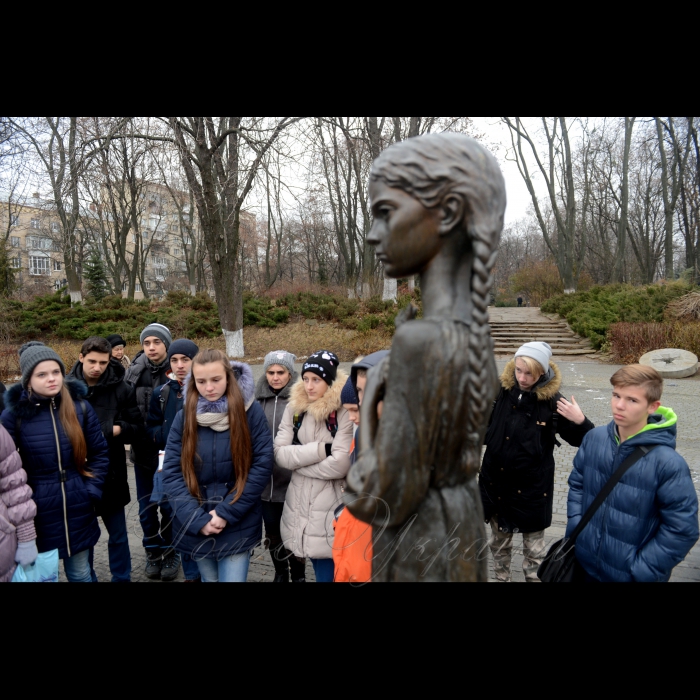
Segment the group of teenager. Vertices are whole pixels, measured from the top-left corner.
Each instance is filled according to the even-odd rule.
[[[191,340],[174,340],[167,327],[153,323],[140,334],[142,350],[131,362],[124,354],[126,344],[120,336],[87,339],[69,376],[60,355],[39,342],[20,348],[21,381],[5,392],[0,431],[0,583],[11,580],[17,566],[31,566],[40,553],[58,550],[69,582],[97,582],[92,554],[100,537],[99,516],[109,536],[109,564],[113,582],[130,582],[132,569],[125,508],[130,502],[125,445],[131,446],[148,579],[176,581],[182,568],[186,582],[246,582],[254,549],[267,545],[274,565],[276,583],[306,582],[307,561],[312,564],[317,582],[368,583],[372,579],[373,528],[355,519],[344,505],[345,480],[356,458],[362,401],[369,374],[389,353],[359,359],[348,377],[335,354],[324,350],[310,356],[297,375],[295,355],[285,351],[269,353],[257,385],[249,365],[231,361],[220,350],[201,350]],[[613,474],[641,445],[648,449],[577,539],[576,556],[589,582],[665,582],[698,540],[698,500],[688,465],[676,451],[677,416],[660,405],[664,382],[655,370],[639,366],[626,367],[612,377],[614,421],[597,430],[575,402],[561,396],[562,376],[546,343],[528,343],[506,367],[489,426],[480,485],[498,581],[511,581],[514,535],[523,534],[526,581],[535,582],[546,555],[545,531],[552,525],[555,482],[554,452],[560,438],[579,449],[570,480],[569,537]]]

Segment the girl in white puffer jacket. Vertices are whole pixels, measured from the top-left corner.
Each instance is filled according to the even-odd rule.
[[[342,407],[341,395],[348,376],[339,369],[339,360],[333,353],[322,351],[310,357],[302,370],[302,378],[292,389],[291,398],[275,441],[275,455],[277,466],[292,471],[293,475],[287,494],[281,529],[284,546],[298,558],[311,558],[318,583],[332,583],[334,579],[333,547],[335,510],[342,504],[345,480],[351,465],[349,453],[353,438],[353,427],[348,412]]]

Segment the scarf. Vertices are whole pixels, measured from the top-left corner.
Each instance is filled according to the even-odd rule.
[[[217,432],[225,432],[230,429],[228,410],[228,402],[225,396],[215,402],[211,402],[202,397],[198,399],[197,412],[197,421],[200,426],[209,428]]]

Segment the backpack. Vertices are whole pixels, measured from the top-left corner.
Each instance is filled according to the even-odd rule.
[[[160,402],[161,410],[164,414],[169,398],[171,391],[171,387],[169,383],[162,386],[160,397]]]
[[[301,446],[302,444],[299,440],[298,435],[307,413],[300,414],[294,415],[294,439],[292,445],[297,446]],[[339,429],[337,417],[337,412],[333,412],[326,421],[326,426],[331,434],[333,441],[336,437]]]

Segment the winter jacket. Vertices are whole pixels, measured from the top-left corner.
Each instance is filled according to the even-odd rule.
[[[155,389],[169,382],[170,364],[168,360],[158,367],[152,365],[145,354],[141,351],[126,372],[125,381],[136,389],[137,403],[141,413],[141,424],[145,430],[152,396]],[[132,444],[132,461],[140,466],[156,471],[158,467],[158,455],[159,451],[144,430],[139,440]]]
[[[5,385],[3,384],[5,383],[0,382],[0,411],[1,413],[4,409],[5,394],[7,390]]]
[[[256,388],[256,399],[264,411],[274,440],[277,436],[286,409],[289,403],[292,389],[298,380],[300,376],[295,372],[287,386],[278,394],[272,390],[265,376],[261,377]],[[284,503],[289,485],[291,481],[292,472],[275,465],[272,478],[262,497],[263,502]]]
[[[125,447],[140,439],[142,431],[141,416],[136,400],[134,388],[124,382],[125,370],[120,362],[113,359],[95,387],[89,387],[85,384],[83,365],[78,361],[69,376],[87,386],[86,400],[93,408],[101,425],[102,433],[108,444],[110,466],[101,501],[97,510],[99,515],[114,515],[130,503],[131,497],[129,488]],[[117,426],[121,428],[121,434],[114,438],[114,430]]]
[[[576,458],[570,481],[567,538],[571,535],[595,499],[623,463],[640,446],[656,448],[628,472],[577,540],[576,551],[578,560],[591,577],[602,582],[637,583],[669,581],[674,568],[684,560],[698,540],[698,498],[688,465],[676,451],[677,417],[671,409],[662,408],[650,420],[644,431],[621,444],[615,424],[596,429],[587,436]]]
[[[22,466],[22,461],[11,438],[5,429],[0,425],[0,583],[6,583],[12,580],[16,568],[15,559],[18,543],[27,543],[36,540],[34,521],[37,511],[36,505],[32,498],[31,488],[27,484],[27,475]]]
[[[248,429],[250,430],[253,454],[252,465],[243,495],[233,506],[231,491],[235,485],[235,473],[231,455],[229,431],[219,433],[209,428],[199,427],[197,453],[202,461],[197,477],[204,500],[202,505],[190,494],[184,479],[181,466],[184,411],[178,414],[171,429],[166,449],[163,477],[164,491],[174,511],[173,532],[173,544],[180,553],[189,555],[196,559],[220,559],[253,550],[262,540],[262,493],[269,482],[274,464],[272,437],[263,411],[254,398],[254,380],[250,366],[232,362],[246,404]],[[229,525],[219,536],[205,537],[200,532],[212,519],[209,513],[214,510]]]
[[[184,408],[184,398],[183,387],[178,380],[171,375],[168,383],[155,389],[152,396],[148,413],[147,424],[147,435],[159,451],[165,450],[170,431],[177,415]],[[169,387],[166,392],[164,387]]]
[[[78,422],[83,426],[88,450],[87,467],[93,478],[83,477],[75,466],[72,446],[58,419],[61,396],[51,399],[30,398],[21,385],[14,385],[6,394],[6,408],[0,420],[18,447],[38,511],[35,521],[37,533],[37,546],[41,554],[58,549],[62,560],[96,546],[100,536],[100,530],[94,509],[100,502],[109,467],[109,450],[96,414],[86,400],[86,386],[68,378],[66,385],[75,404]],[[17,432],[17,420],[21,420],[21,428]]]
[[[348,413],[341,405],[341,393],[349,377],[343,371],[339,371],[335,382],[321,399],[311,403],[308,398],[302,381],[295,384],[275,442],[275,458],[277,466],[294,472],[287,494],[281,528],[284,546],[298,558],[333,559],[334,512],[342,503],[345,480],[350,468],[350,450],[353,438],[353,427]],[[300,445],[294,445],[294,416],[306,414],[298,435]],[[326,423],[335,411],[337,415],[338,431],[334,441]],[[327,444],[332,444],[332,455],[327,457]]]
[[[580,427],[557,414],[557,403],[561,397],[562,375],[556,364],[552,363],[550,371],[534,388],[533,392],[522,392],[518,387],[515,375],[515,360],[507,365],[501,378],[502,390],[496,402],[486,438],[487,451],[483,462],[480,480],[481,493],[487,522],[496,519],[502,532],[538,533],[552,526],[555,478],[554,450],[557,432],[570,446],[579,447],[587,433],[596,427],[588,420]]]

